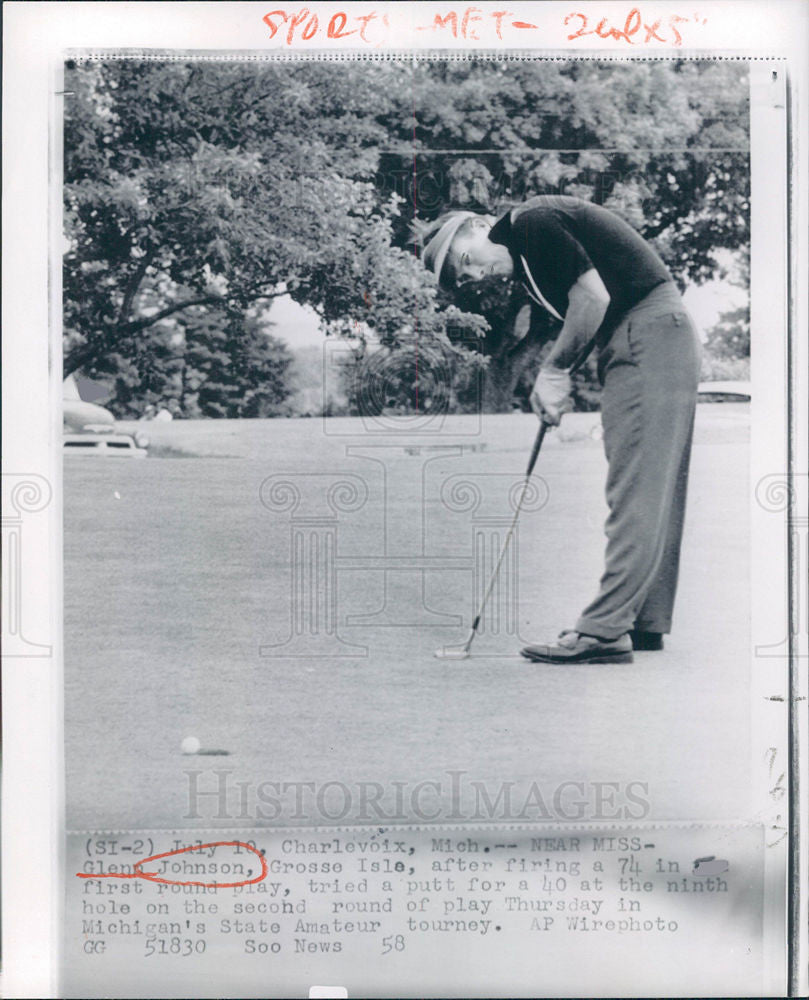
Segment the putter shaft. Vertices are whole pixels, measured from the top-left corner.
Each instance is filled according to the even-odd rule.
[[[548,426],[545,422],[542,422],[536,439],[513,518],[500,550],[498,558],[472,625],[470,636],[467,643],[467,648],[470,647],[479,626],[482,615],[499,574],[500,568],[518,521],[522,506],[528,491],[532,471]]]
[[[462,648],[468,653],[473,642],[487,603],[499,574],[500,569],[518,520],[520,512],[530,484],[530,479],[541,449],[545,436],[550,425],[545,419],[541,419],[540,424],[529,459],[522,488],[512,521],[503,543],[495,566],[490,578],[472,625],[469,637]],[[570,369],[571,373],[575,372],[583,365],[596,342],[597,338],[593,337],[580,353]]]

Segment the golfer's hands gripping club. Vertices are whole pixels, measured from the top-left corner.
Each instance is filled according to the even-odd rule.
[[[560,423],[562,415],[572,408],[571,394],[572,388],[572,380],[569,370],[556,368],[552,366],[543,366],[538,373],[530,398],[530,402],[533,410],[540,420],[552,426],[556,426]]]

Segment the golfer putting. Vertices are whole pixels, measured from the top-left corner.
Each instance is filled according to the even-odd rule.
[[[531,300],[562,322],[561,330],[538,373],[531,396],[531,406],[544,425],[555,426],[571,407],[572,370],[597,348],[604,446],[608,465],[605,567],[597,594],[574,623],[552,643],[526,646],[520,653],[531,661],[557,663],[632,663],[633,650],[659,651],[671,626],[677,582],[701,351],[695,328],[670,273],[656,252],[631,226],[609,210],[569,196],[537,196],[508,212],[499,219],[470,212],[451,212],[435,221],[424,233],[422,260],[446,289],[499,276],[522,282]],[[466,645],[458,648],[467,656],[475,633],[475,625]]]

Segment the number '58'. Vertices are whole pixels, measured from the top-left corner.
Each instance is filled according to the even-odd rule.
[[[389,953],[394,950],[397,951],[403,951],[405,948],[405,940],[402,934],[386,936],[382,940],[382,954],[384,955]]]

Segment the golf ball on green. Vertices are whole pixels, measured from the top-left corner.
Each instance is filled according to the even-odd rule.
[[[198,753],[201,747],[199,739],[193,736],[187,736],[182,741],[181,746],[182,754],[191,755]]]

